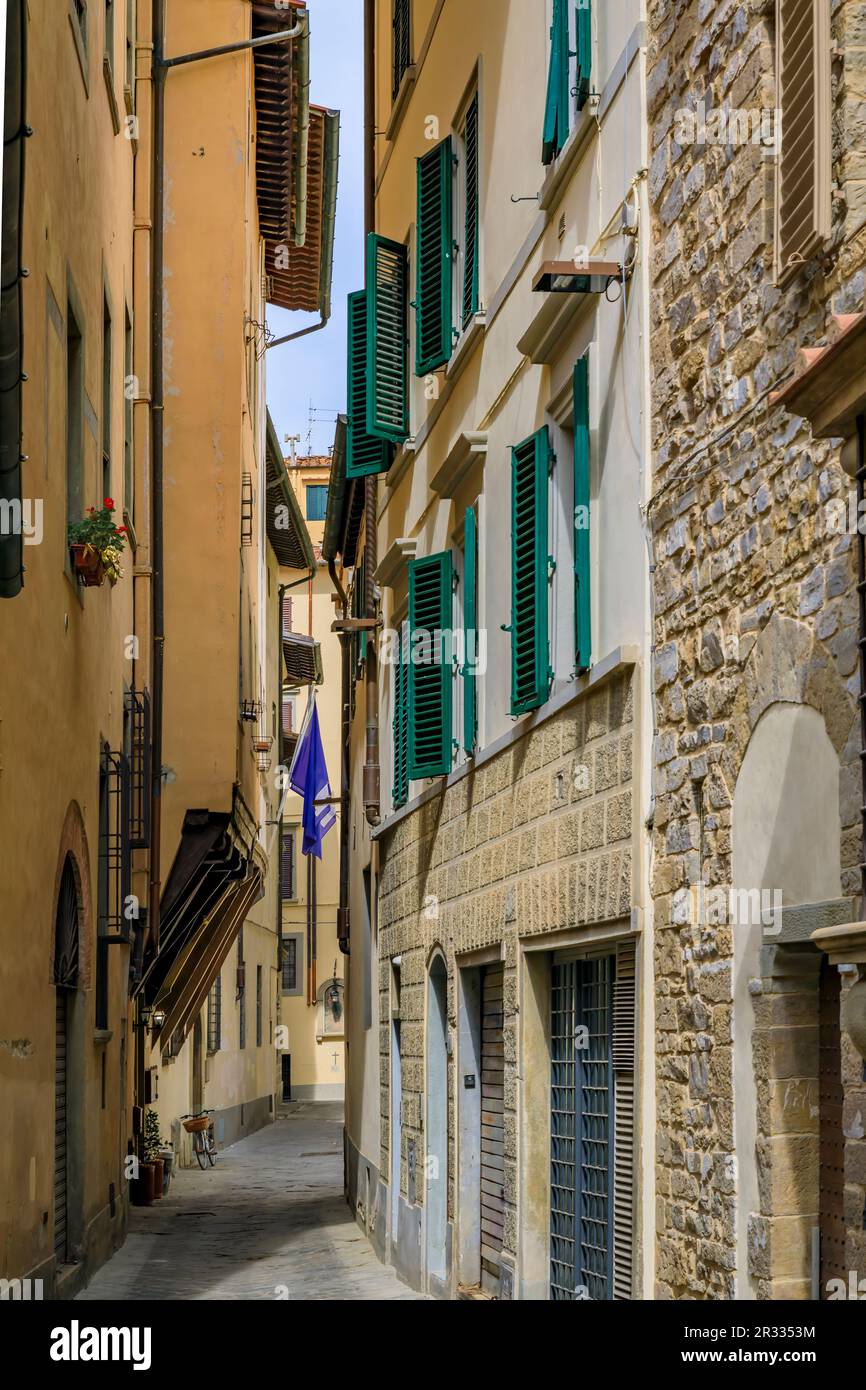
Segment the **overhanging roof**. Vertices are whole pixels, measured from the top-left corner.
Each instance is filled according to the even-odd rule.
[[[299,686],[323,683],[323,668],[320,643],[313,637],[301,634],[283,634],[283,652],[286,670],[286,679],[289,684]]]
[[[348,479],[346,473],[347,416],[339,415],[337,421],[322,550],[323,559],[328,562],[336,560],[340,555],[345,568],[355,564],[359,536],[364,513],[365,491],[364,478]]]
[[[269,44],[254,50],[256,122],[256,175],[260,230],[262,235],[277,242],[303,245],[306,227],[306,202],[305,183],[308,153],[309,105],[309,16],[303,0],[287,0],[279,8],[270,0],[252,0],[252,37],[257,38],[287,30],[303,21],[304,27],[300,36],[284,43]]]
[[[857,417],[866,412],[866,313],[835,316],[829,325],[826,346],[801,349],[798,360],[798,368],[792,379],[771,397],[773,404],[782,404],[788,412],[809,419],[813,436],[842,438],[855,434]]]
[[[339,157],[339,113],[319,106],[310,106],[306,198],[306,233],[303,245],[296,245],[270,237],[265,240],[265,266],[268,279],[268,302],[282,309],[318,313],[326,321],[330,316]]]
[[[266,526],[269,543],[280,565],[288,569],[315,571],[316,562],[311,539],[294,491],[290,485],[273,421],[268,413],[266,432]]]

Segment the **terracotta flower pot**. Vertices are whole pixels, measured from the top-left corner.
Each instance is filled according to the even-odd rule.
[[[76,543],[70,547],[76,572],[80,583],[86,587],[96,587],[101,586],[105,578],[105,569],[100,555],[92,546]]]
[[[141,1161],[138,1165],[138,1176],[133,1185],[133,1200],[136,1205],[152,1205],[155,1195],[155,1164],[148,1161]]]
[[[154,1169],[154,1199],[160,1199],[164,1194],[164,1161],[161,1156],[152,1161],[152,1165]]]

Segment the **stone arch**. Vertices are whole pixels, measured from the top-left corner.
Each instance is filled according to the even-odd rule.
[[[72,801],[67,808],[58,849],[51,907],[51,932],[48,965],[48,980],[54,985],[55,949],[54,922],[64,868],[68,856],[74,874],[78,899],[79,925],[78,989],[86,991],[91,988],[93,973],[93,902],[91,884],[89,851],[85,826],[78,802]]]

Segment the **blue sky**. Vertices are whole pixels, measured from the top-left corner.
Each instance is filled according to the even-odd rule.
[[[336,412],[345,410],[346,382],[346,294],[363,287],[364,184],[363,179],[363,0],[310,0],[311,48],[311,101],[341,111],[340,160],[331,320],[325,330],[268,353],[268,404],[281,444],[286,434],[301,435],[300,454],[326,454],[333,441]],[[277,337],[316,322],[316,315],[291,314],[269,306],[268,324]],[[316,408],[310,433],[310,402]]]

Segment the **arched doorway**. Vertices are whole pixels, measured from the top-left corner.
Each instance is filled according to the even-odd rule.
[[[57,1264],[67,1264],[70,1258],[70,1203],[71,1169],[70,1159],[75,1112],[75,1080],[77,1071],[72,1053],[74,1031],[73,1014],[79,980],[80,941],[78,888],[71,856],[67,855],[62,871],[55,918],[54,976],[56,1021],[55,1044],[54,1221],[54,1251]]]
[[[426,1071],[427,1115],[427,1140],[425,1174],[426,1242],[428,1288],[433,1292],[444,1292],[447,1280],[448,1097],[447,1024],[447,970],[442,956],[437,954],[430,964],[427,987]]]

